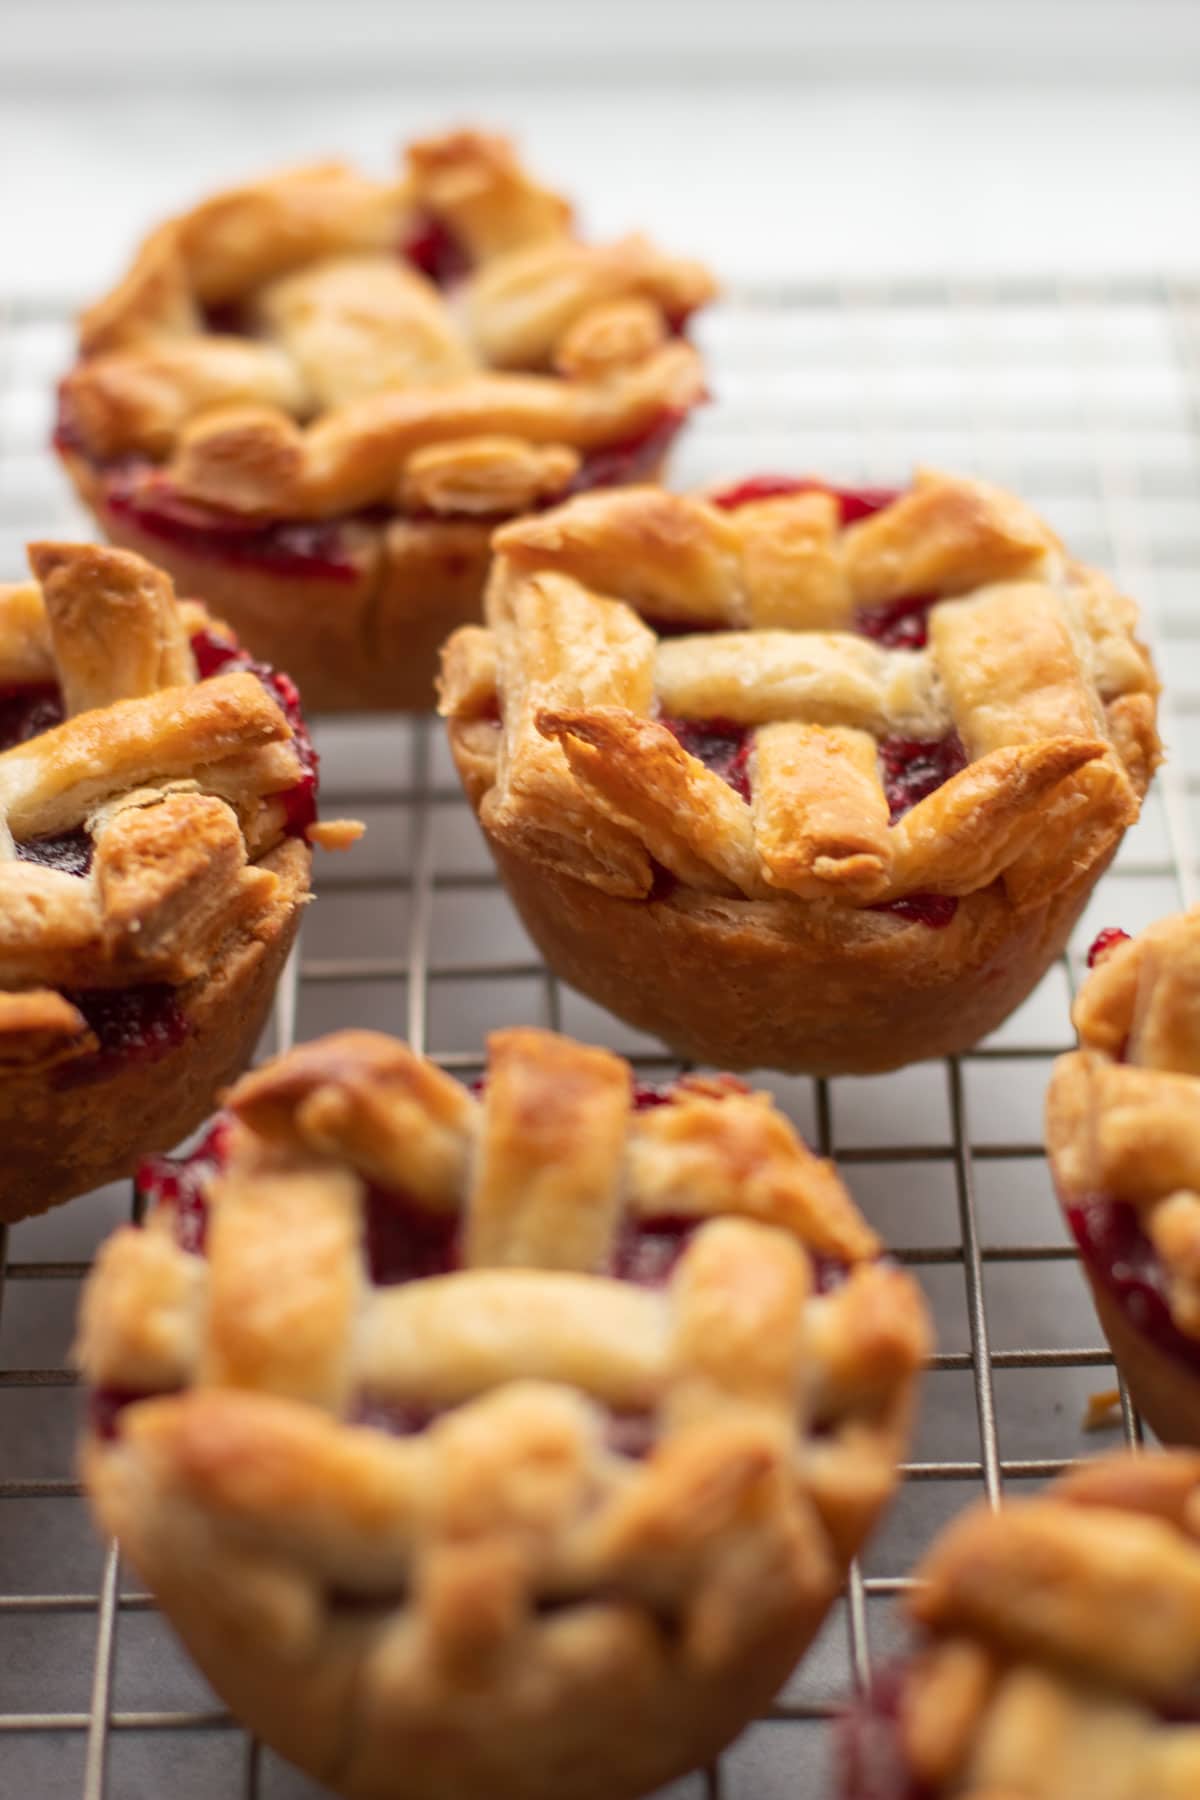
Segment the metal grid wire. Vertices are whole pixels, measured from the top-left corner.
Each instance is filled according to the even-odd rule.
[[[1082,944],[1104,922],[1135,930],[1200,892],[1191,823],[1200,773],[1200,433],[1200,287],[1161,279],[1067,284],[1041,280],[853,287],[761,286],[734,294],[704,328],[720,401],[691,432],[675,471],[683,484],[767,468],[822,471],[841,481],[900,479],[916,460],[984,473],[1019,490],[1052,519],[1079,555],[1107,566],[1142,603],[1168,685],[1169,766],[1081,926],[1072,952],[996,1036],[964,1057],[867,1080],[766,1080],[811,1142],[837,1157],[863,1208],[925,1286],[941,1345],[925,1385],[920,1430],[902,1492],[817,1645],[771,1711],[711,1770],[674,1785],[671,1800],[816,1800],[827,1791],[827,1711],[895,1642],[890,1603],[929,1537],[965,1503],[1047,1479],[1074,1458],[1140,1431],[1126,1401],[1105,1432],[1083,1435],[1088,1395],[1113,1385],[1111,1366],[1051,1196],[1041,1146],[1040,1105],[1052,1057],[1069,1045],[1068,1003]],[[79,1398],[67,1356],[78,1289],[98,1240],[128,1212],[127,1192],[112,1188],[0,1237],[0,1794],[56,1800],[293,1800],[321,1792],[247,1739],[189,1667],[151,1603],[92,1534],[72,1467]],[[614,1046],[659,1076],[676,1066],[665,1053],[557,984],[540,965],[499,889],[433,722],[332,722],[320,731],[329,809],[361,811],[371,830],[356,856],[319,869],[318,898],[277,1005],[271,1048],[351,1021],[395,1030],[453,1070],[475,1069],[484,1033],[506,1022],[541,1022]],[[27,536],[83,529],[45,452],[51,379],[69,358],[67,309],[50,303],[13,308],[0,329],[0,569],[18,574]]]

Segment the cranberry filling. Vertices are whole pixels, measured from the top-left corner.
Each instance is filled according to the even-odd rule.
[[[93,847],[90,835],[80,826],[74,830],[19,842],[16,846],[18,859],[77,876],[85,876],[91,867]]]
[[[153,1396],[142,1391],[110,1387],[101,1387],[92,1390],[88,1396],[87,1419],[89,1428],[102,1442],[114,1442],[119,1435],[121,1415],[128,1405]]]
[[[636,1083],[634,1087],[632,1105],[635,1112],[647,1111],[670,1103],[672,1096],[672,1083],[665,1086],[655,1086],[650,1084]]]
[[[0,752],[23,744],[62,723],[64,715],[60,689],[53,683],[38,683],[0,689]],[[18,859],[75,875],[86,875],[91,865],[92,847],[89,835],[80,828],[72,831],[19,842],[16,846]]]
[[[1119,944],[1130,940],[1130,934],[1119,928],[1104,928],[1097,936],[1088,950],[1086,961],[1089,969],[1095,966],[1096,962]]]
[[[606,1445],[612,1453],[633,1460],[643,1460],[651,1454],[657,1440],[657,1423],[652,1413],[613,1410],[610,1414],[605,1434]]]
[[[940,596],[931,594],[902,597],[878,606],[858,609],[855,616],[855,628],[859,633],[888,648],[917,650],[923,648],[928,640],[928,613]]]
[[[732,511],[753,503],[774,498],[810,492],[826,493],[840,502],[840,523],[845,526],[870,516],[895,502],[905,490],[883,487],[843,487],[815,478],[763,474],[748,478],[712,495],[712,503],[719,508]]]
[[[57,684],[40,683],[0,687],[0,751],[7,750],[25,742],[60,724],[64,716],[61,694]]]
[[[202,309],[205,329],[209,334],[244,337],[253,335],[250,319],[245,304],[238,300],[228,300],[205,305]]]
[[[135,1183],[139,1196],[148,1208],[169,1205],[173,1213],[175,1240],[180,1248],[192,1254],[204,1256],[207,1246],[208,1212],[207,1189],[224,1164],[231,1121],[219,1116],[194,1151],[186,1157],[155,1156],[144,1159],[137,1170]]]
[[[913,740],[896,737],[883,738],[879,746],[882,775],[892,823],[968,765],[965,750],[956,731],[938,740]],[[752,796],[748,768],[752,736],[747,728],[728,719],[686,720],[665,716],[660,721],[686,750],[724,780],[748,803]]]
[[[63,1086],[73,1086],[106,1075],[128,1061],[156,1061],[184,1041],[191,1027],[177,999],[176,990],[166,984],[158,983],[111,989],[64,991],[65,997],[82,1013],[99,1046],[91,1055],[68,1062],[55,1071],[55,1079]]]
[[[457,1215],[432,1213],[404,1194],[371,1185],[368,1189],[366,1219],[366,1254],[371,1281],[380,1286],[389,1286],[450,1273],[460,1265],[457,1244],[459,1223]]]
[[[902,1666],[886,1670],[873,1681],[871,1690],[845,1710],[836,1722],[834,1746],[839,1800],[934,1800],[934,1793],[913,1771],[900,1737],[899,1723],[905,1676]]]
[[[341,531],[341,521],[313,521],[299,520],[264,522],[219,509],[199,505],[174,492],[167,480],[153,476],[148,464],[137,461],[109,469],[105,500],[113,515],[159,541],[236,565],[262,569],[283,576],[350,582],[357,578],[358,568]]]
[[[420,1435],[439,1416],[437,1408],[361,1396],[348,1415],[349,1423],[383,1431],[392,1436],[403,1437]]]
[[[316,807],[319,781],[319,758],[303,715],[299,691],[288,675],[252,658],[246,651],[206,630],[192,636],[191,645],[201,680],[226,671],[243,670],[254,673],[282,709],[292,731],[294,747],[303,772],[298,782],[278,796],[285,808],[285,831],[288,836],[303,837],[317,815]]]
[[[888,736],[879,743],[878,750],[884,786],[892,823],[967,766],[966,752],[956,731],[938,740],[914,740]]]
[[[660,720],[683,747],[725,781],[744,801],[749,802],[751,794],[748,766],[750,750],[750,736],[747,728],[729,720],[717,719],[693,721],[664,717]]]
[[[427,212],[418,218],[400,247],[400,253],[440,288],[445,289],[466,277],[471,271],[472,261],[460,238],[443,222],[433,214]]]
[[[931,929],[946,929],[952,922],[958,909],[959,902],[957,897],[926,893],[922,893],[871,906],[870,911],[892,913],[910,922],[922,924]]]
[[[1065,1206],[1067,1220],[1089,1272],[1120,1307],[1129,1325],[1161,1352],[1200,1375],[1200,1340],[1181,1332],[1171,1316],[1164,1267],[1133,1205],[1098,1195]]]

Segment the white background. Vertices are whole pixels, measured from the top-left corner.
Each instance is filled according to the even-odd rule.
[[[1200,269],[1200,3],[1196,0],[744,0],[425,0],[203,0],[0,0],[0,224],[4,287],[31,294],[83,296],[114,273],[147,222],[215,185],[278,163],[339,149],[383,170],[407,133],[449,120],[477,119],[514,129],[549,177],[577,194],[592,228],[609,232],[636,222],[710,259],[729,276],[995,273],[1041,269],[1065,273]]]

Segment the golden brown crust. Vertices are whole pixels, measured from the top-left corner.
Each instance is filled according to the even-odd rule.
[[[217,1089],[250,1055],[309,890],[310,849],[284,835],[284,796],[304,775],[289,720],[257,676],[237,669],[199,682],[189,640],[197,631],[221,631],[201,608],[176,603],[168,578],[126,551],[86,545],[38,544],[30,557],[41,586],[0,593],[0,633],[9,665],[33,683],[61,682],[64,722],[0,752],[0,1093],[8,1155],[0,1185],[0,1219],[13,1220],[129,1171],[141,1153],[173,1144],[203,1118]],[[88,1018],[89,994],[102,1016],[142,1002],[122,989],[162,991],[148,1051],[131,1016],[132,1046],[114,1050]],[[21,856],[38,839],[79,832],[87,839],[83,873]]]
[[[899,1713],[902,1750],[923,1790],[946,1800],[987,1800],[1011,1794],[1030,1800],[1184,1800],[1200,1780],[1200,1728],[1193,1721],[1195,1685],[1200,1666],[1200,1512],[1200,1460],[1179,1454],[1107,1457],[1066,1477],[1037,1499],[1007,1503],[997,1512],[975,1507],[948,1528],[919,1567],[907,1611],[928,1635],[904,1674]]]
[[[235,1087],[229,1159],[211,1190],[207,1264],[175,1243],[170,1201],[109,1243],[83,1300],[79,1355],[93,1383],[153,1395],[126,1406],[114,1436],[89,1438],[84,1470],[94,1501],[221,1694],[269,1742],[353,1800],[393,1795],[399,1766],[408,1796],[634,1796],[711,1756],[767,1699],[815,1632],[853,1554],[890,1491],[907,1432],[914,1374],[927,1350],[925,1315],[911,1278],[874,1260],[878,1248],[829,1167],[811,1156],[765,1098],[712,1078],[684,1083],[665,1105],[634,1111],[630,1069],[615,1056],[539,1032],[514,1029],[492,1039],[490,1083],[480,1101],[390,1039],[351,1031],[303,1047]],[[431,1213],[461,1207],[466,1268],[378,1289],[363,1280],[362,1180],[411,1170],[405,1201]],[[619,1281],[605,1273],[626,1213],[661,1219],[660,1208],[700,1220],[665,1288]],[[433,1411],[428,1427],[397,1435],[354,1421],[364,1401]],[[619,1455],[607,1441],[614,1407],[645,1417],[653,1440],[644,1459]],[[811,1252],[835,1247],[849,1266],[841,1283],[818,1293]]]
[[[1161,1268],[1163,1295],[1172,1325],[1200,1352],[1200,908],[1194,907],[1102,950],[1072,1008],[1081,1048],[1056,1062],[1046,1100],[1046,1140],[1055,1182],[1064,1208],[1109,1201],[1133,1207]],[[1153,1427],[1166,1441],[1200,1444],[1200,1378],[1187,1357],[1175,1357],[1137,1328],[1111,1287],[1107,1273],[1084,1260],[1102,1324],[1136,1401]]]
[[[292,675],[310,712],[426,711],[431,703],[441,647],[449,632],[478,620],[490,559],[491,520],[422,518],[355,527],[344,545],[344,568],[337,576],[294,573],[251,562],[229,562],[200,548],[158,536],[108,505],[103,482],[82,457],[65,454],[63,461],[78,491],[111,541],[150,559],[171,576],[178,591],[204,595],[210,605],[262,659]],[[659,464],[647,472],[652,480],[661,471]]]
[[[274,651],[226,601],[228,545],[204,543],[203,525],[335,520],[342,537],[373,539],[374,586],[390,560],[423,639],[459,623],[467,574],[443,530],[511,517],[568,491],[589,452],[625,451],[647,434],[666,434],[704,395],[701,361],[677,330],[714,292],[702,266],[660,252],[640,236],[594,247],[573,236],[567,205],[529,178],[505,140],[465,130],[412,145],[401,180],[375,183],[337,163],[292,170],[216,197],[159,228],[144,245],[128,276],[81,320],[81,358],[63,381],[61,453],[81,495],[116,539],[139,549],[137,517],[164,507],[191,526],[170,533],[164,564],[227,613],[258,655]],[[289,577],[250,567],[259,607],[283,608],[272,638],[299,636],[296,655],[282,659],[313,705],[357,705],[395,704],[376,665],[378,644],[356,639],[355,618],[370,632],[387,594],[366,597],[354,544],[342,551],[356,566],[327,604],[351,611],[344,661],[328,661],[340,634],[327,623],[320,643],[307,644],[307,615],[327,605],[323,573],[293,565]],[[467,259],[468,273],[443,295],[417,264],[450,248]],[[380,557],[382,531],[357,517],[364,508],[384,512],[403,532]],[[122,499],[114,519],[106,467],[123,458]],[[410,683],[418,706],[429,704],[423,669]],[[332,698],[303,676],[325,670]],[[405,693],[404,667],[392,686]]]
[[[941,931],[897,915],[845,912],[678,892],[663,899],[627,902],[574,877],[546,870],[493,837],[489,844],[506,887],[539,951],[562,979],[640,1029],[655,1033],[695,1060],[741,1069],[769,1066],[817,1074],[876,1073],[935,1055],[959,1053],[999,1026],[1063,951],[1099,872],[1089,870],[1078,883],[1015,919],[996,887],[960,901],[952,923]],[[457,730],[451,736],[460,770],[465,758]]]
[[[128,1060],[82,1079],[71,1077],[71,1064],[96,1048],[89,1034],[62,1036],[72,1023],[67,1016],[41,1043],[24,1028],[19,1040],[29,1053],[29,1067],[10,1067],[3,1002],[28,996],[0,996],[0,1105],[3,1111],[7,1166],[0,1187],[0,1223],[13,1223],[107,1182],[131,1175],[144,1154],[171,1148],[195,1130],[211,1112],[214,1097],[251,1059],[268,1017],[275,989],[294,940],[309,887],[310,859],[303,845],[291,840],[264,860],[276,884],[271,906],[225,943],[213,969],[181,989],[177,997],[187,1034],[151,1061]]]
[[[442,703],[462,780],[531,933],[557,972],[631,1021],[705,1061],[832,1072],[873,1070],[967,1045],[1000,1022],[1043,973],[1136,812],[1159,753],[1153,725],[1156,684],[1129,606],[1099,575],[1068,562],[1056,540],[1016,499],[984,484],[922,470],[910,491],[843,531],[834,494],[800,491],[733,508],[643,487],[589,496],[497,531],[486,632],[458,633],[445,648]],[[894,646],[851,628],[863,609],[908,597],[916,580],[928,602],[927,645]],[[895,809],[889,769],[944,757],[947,773]],[[691,731],[730,740],[730,779],[691,752]]]

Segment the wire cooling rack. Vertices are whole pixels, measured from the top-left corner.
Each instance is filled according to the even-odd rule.
[[[938,1325],[939,1348],[925,1386],[918,1437],[902,1491],[817,1645],[771,1711],[711,1770],[674,1785],[670,1800],[819,1800],[828,1790],[827,1710],[895,1641],[890,1603],[931,1534],[966,1503],[1045,1480],[1073,1459],[1139,1433],[1127,1403],[1090,1435],[1082,1427],[1089,1399],[1115,1379],[1049,1188],[1041,1146],[1041,1099],[1052,1058],[1069,1044],[1068,1004],[1081,948],[1104,922],[1136,929],[1198,895],[1193,822],[1200,763],[1200,285],[1156,279],[1066,285],[1041,279],[988,285],[768,286],[735,293],[704,326],[719,401],[692,430],[675,469],[684,484],[771,468],[886,483],[919,461],[986,474],[1022,492],[1056,524],[1080,556],[1108,567],[1142,603],[1168,688],[1169,765],[1081,926],[1072,952],[996,1036],[961,1058],[858,1081],[765,1080],[811,1141],[838,1158],[863,1208],[923,1283]],[[72,1466],[80,1399],[68,1361],[78,1289],[99,1239],[128,1212],[128,1189],[111,1188],[0,1239],[0,1800],[300,1800],[321,1791],[248,1740],[191,1669],[146,1595],[92,1533]],[[302,944],[276,1006],[273,1046],[353,1021],[399,1032],[451,1069],[473,1070],[485,1032],[504,1023],[545,1023],[615,1047],[658,1075],[675,1066],[663,1051],[558,985],[541,966],[498,887],[434,722],[332,722],[320,732],[327,807],[364,815],[370,834],[352,858],[322,864]],[[0,572],[20,574],[27,537],[86,531],[45,451],[53,379],[69,359],[67,309],[46,303],[13,309],[0,327]]]

